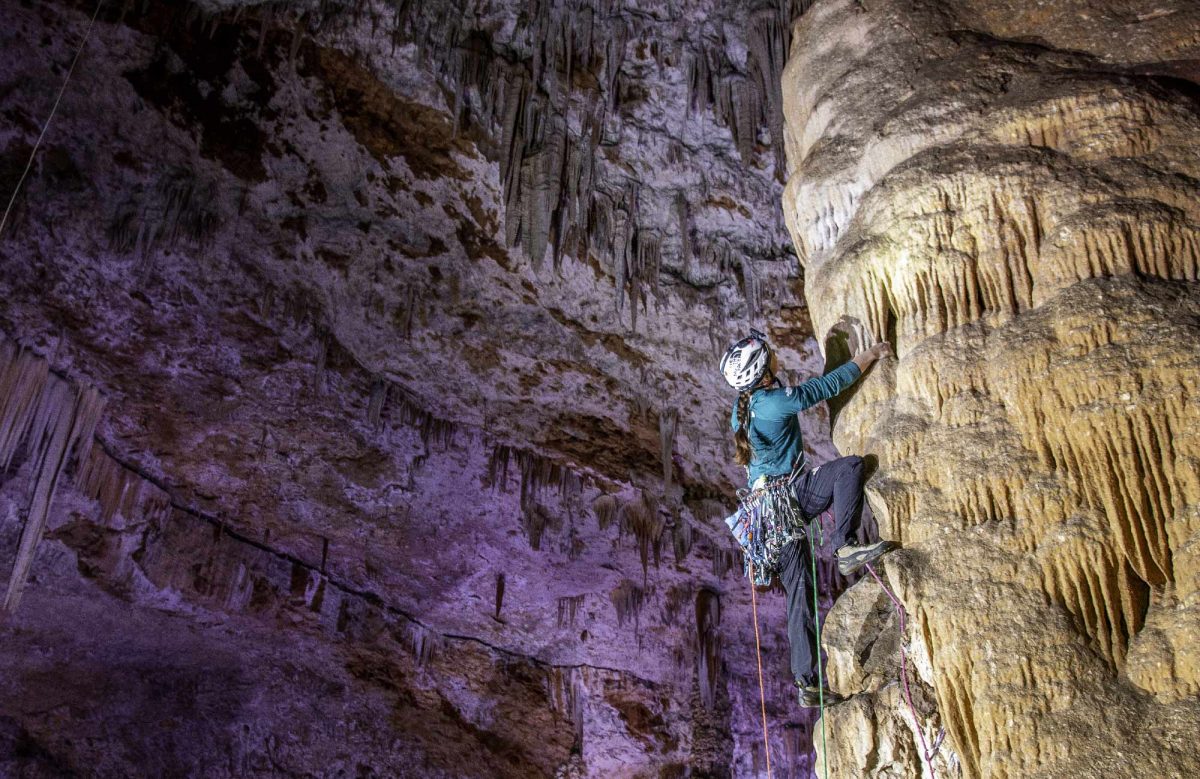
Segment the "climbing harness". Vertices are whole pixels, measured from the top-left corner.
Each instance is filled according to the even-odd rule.
[[[932,763],[932,756],[926,741],[923,729],[920,724],[912,699],[907,670],[907,652],[903,644],[903,640],[906,630],[906,612],[899,600],[883,582],[870,563],[865,566],[894,605],[899,618],[901,642],[900,648],[901,654],[901,675],[906,701],[912,717],[914,726],[920,739],[924,759],[929,769],[931,779],[937,779]],[[935,749],[940,746],[941,740],[944,735],[944,730],[935,745]]]
[[[0,236],[2,234],[15,203],[19,192],[32,166],[36,154],[54,117],[75,69],[77,63],[86,45],[95,22],[106,0],[99,0],[79,47],[73,58],[49,115],[34,145],[24,170],[15,187],[0,222]]]
[[[768,779],[772,778],[770,759],[770,750],[767,727],[767,722],[765,706],[765,689],[764,684],[761,651],[761,644],[757,614],[755,585],[752,580],[751,587],[752,610],[756,642],[756,652],[758,664],[758,678],[760,690],[760,701],[766,762]],[[752,573],[753,563],[750,563],[751,571],[751,579],[753,579]]]
[[[761,477],[751,489],[741,489],[736,492],[739,502],[738,511],[726,518],[725,522],[743,550],[745,561],[744,573],[758,586],[769,586],[772,576],[778,571],[783,549],[790,541],[803,538],[808,521],[801,510],[790,487],[800,471],[798,466],[789,475],[774,477]]]

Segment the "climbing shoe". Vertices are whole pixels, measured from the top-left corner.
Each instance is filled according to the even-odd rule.
[[[828,688],[822,690],[815,686],[799,686],[799,706],[806,708],[815,708],[821,706],[823,701],[824,706],[828,707],[842,702],[846,699]]]
[[[848,576],[854,573],[864,566],[874,561],[883,555],[899,547],[897,543],[885,540],[865,545],[845,545],[837,551],[837,557],[838,569],[842,576]]]

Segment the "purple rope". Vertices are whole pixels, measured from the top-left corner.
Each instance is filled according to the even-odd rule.
[[[895,606],[900,622],[900,647],[902,662],[902,680],[907,704],[913,719],[914,725],[920,739],[924,759],[930,770],[931,779],[936,779],[931,757],[922,728],[917,716],[912,700],[907,671],[907,653],[904,646],[904,635],[906,631],[906,613],[901,603],[883,582],[870,563],[866,563],[866,568],[879,584],[881,588]]]

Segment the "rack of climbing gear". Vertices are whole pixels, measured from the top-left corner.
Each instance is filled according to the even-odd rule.
[[[745,561],[744,573],[758,586],[769,586],[773,573],[778,570],[783,548],[792,540],[804,537],[807,520],[797,503],[791,489],[796,472],[785,476],[760,479],[752,489],[742,489],[737,491],[738,511],[724,520],[743,550]]]

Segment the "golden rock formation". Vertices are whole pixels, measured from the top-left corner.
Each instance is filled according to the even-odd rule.
[[[1200,159],[1197,153],[1200,6],[1181,0],[1064,0],[1047,4],[1010,0],[827,0],[800,18],[784,83],[789,175],[784,212],[806,271],[806,289],[819,339],[841,332],[854,347],[889,339],[898,359],[877,366],[836,418],[834,434],[841,451],[877,454],[880,465],[867,490],[883,535],[906,544],[882,568],[910,614],[907,635],[915,702],[927,743],[947,734],[931,761],[939,777],[1200,776],[1200,480],[1200,344]],[[900,637],[882,615],[879,586],[869,580],[855,587],[829,617],[828,646],[833,684],[856,699],[829,712],[831,776],[929,776],[897,679],[898,648],[863,643],[883,626],[893,645]]]

